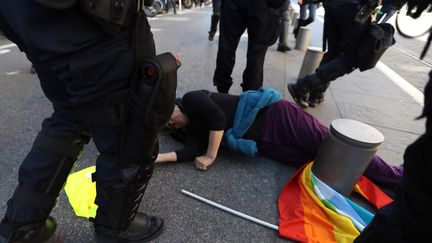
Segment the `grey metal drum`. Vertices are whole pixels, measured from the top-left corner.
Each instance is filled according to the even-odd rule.
[[[355,185],[366,169],[377,150],[379,145],[384,141],[384,136],[376,129],[368,125],[358,121],[347,119],[337,119],[332,121],[328,134],[320,148],[317,156],[312,167],[312,171],[314,175],[331,187],[343,195],[348,196],[351,194]]]

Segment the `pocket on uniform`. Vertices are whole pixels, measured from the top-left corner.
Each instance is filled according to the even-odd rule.
[[[89,54],[85,54],[77,56],[70,60],[69,66],[71,77],[71,85],[76,86],[97,86],[130,77],[133,63],[133,53],[131,47],[129,51],[126,47],[113,47],[102,50]]]

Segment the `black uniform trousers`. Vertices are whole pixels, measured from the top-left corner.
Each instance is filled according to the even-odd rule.
[[[223,2],[221,13],[220,32],[216,66],[213,81],[214,85],[217,86],[219,91],[228,91],[233,82],[231,76],[235,62],[235,53],[241,37],[245,30],[247,30],[248,36],[247,63],[243,75],[242,85],[243,91],[250,90],[256,90],[262,86],[263,80],[263,66],[266,52],[269,46],[275,43],[279,33],[280,17],[277,10],[272,10],[266,5],[265,0],[232,0]]]
[[[97,158],[95,176],[99,184],[107,188],[122,181],[118,165],[120,156],[120,137],[122,133],[123,126],[122,122],[115,112],[99,112],[107,108],[106,101],[112,94],[129,87],[133,60],[132,38],[131,31],[118,36],[112,36],[104,33],[95,21],[82,13],[77,6],[67,10],[53,10],[37,4],[30,0],[17,1],[7,0],[0,2],[0,28],[10,40],[16,43],[33,63],[37,72],[43,90],[48,99],[52,102],[54,110],[53,114],[42,122],[41,132],[45,135],[62,141],[71,142],[81,139],[92,138],[100,154]],[[61,163],[62,157],[51,152],[33,148],[30,153],[26,156],[19,169],[19,186],[30,191],[43,194],[56,172]],[[28,223],[43,220],[49,212],[41,212],[35,209],[23,206],[11,199],[7,205],[6,219],[16,223]],[[97,114],[98,118],[106,123],[93,122],[87,114]],[[106,199],[98,195],[96,201],[99,206],[103,206]]]
[[[316,73],[324,87],[323,93],[331,80],[332,81],[342,76],[351,72],[357,68],[358,50],[364,34],[367,29],[371,26],[369,21],[363,24],[354,23],[354,19],[358,11],[358,1],[340,0],[328,0],[324,2],[325,13],[324,20],[324,33],[327,40],[328,49],[324,56]],[[318,92],[316,90],[311,92]]]

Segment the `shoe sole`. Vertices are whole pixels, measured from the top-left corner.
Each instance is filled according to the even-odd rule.
[[[292,86],[288,84],[287,87],[290,94],[294,100],[297,105],[301,108],[304,109],[309,107],[308,103],[307,105],[303,103],[298,101],[298,99],[295,94],[295,92],[292,88]]]
[[[136,238],[132,237],[128,239],[119,240],[100,235],[96,233],[95,235],[96,237],[96,242],[99,243],[115,243],[142,242],[147,242],[155,239],[160,236],[163,231],[164,227],[164,221],[165,220],[161,219],[161,224],[159,228],[151,235],[145,238],[137,237]]]

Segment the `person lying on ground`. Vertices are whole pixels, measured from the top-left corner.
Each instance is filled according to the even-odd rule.
[[[243,92],[240,96],[212,92],[205,90],[198,90],[187,92],[183,97],[177,99],[175,109],[166,127],[176,132],[171,133],[172,137],[187,145],[179,150],[159,154],[155,163],[189,161],[193,160],[197,169],[205,171],[211,166],[216,159],[219,148],[222,142],[231,150],[245,154],[253,157],[259,152],[271,158],[294,167],[299,167],[315,158],[322,143],[328,132],[328,128],[310,114],[302,110],[294,103],[281,98],[280,94],[275,90],[268,88],[262,88],[257,91],[251,91]],[[391,165],[375,154],[364,175],[373,181],[392,188],[398,185],[404,167]]]

